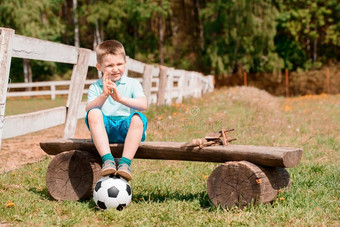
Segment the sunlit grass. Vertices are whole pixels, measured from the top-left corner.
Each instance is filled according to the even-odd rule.
[[[288,169],[292,182],[290,190],[279,194],[278,198],[270,204],[250,205],[243,210],[236,208],[224,210],[215,207],[210,203],[206,190],[207,178],[218,164],[194,162],[145,160],[134,160],[132,165],[134,179],[131,183],[133,191],[133,199],[129,207],[121,212],[115,210],[99,211],[92,200],[61,202],[53,201],[46,190],[45,175],[50,158],[37,163],[27,165],[23,168],[0,175],[0,222],[23,226],[49,225],[64,226],[100,226],[228,226],[336,226],[340,225],[340,150],[340,96],[312,96],[286,99],[273,97],[250,89],[239,89],[235,88],[218,90],[199,99],[187,99],[183,103],[159,108],[152,105],[146,114],[149,120],[148,141],[186,141],[204,136],[208,132],[219,130],[222,126],[236,130],[230,135],[237,138],[236,144],[302,147],[304,151],[300,166]]]

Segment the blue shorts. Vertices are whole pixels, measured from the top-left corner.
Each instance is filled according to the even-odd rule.
[[[110,143],[124,143],[129,127],[130,127],[131,119],[134,114],[138,114],[142,120],[143,124],[143,133],[141,141],[145,141],[146,135],[147,123],[147,119],[145,115],[139,112],[134,112],[129,116],[123,119],[119,120],[114,120],[108,116],[107,116],[102,113],[105,127],[109,140]],[[85,122],[89,130],[90,130],[88,123],[88,113],[93,109],[90,109],[87,113],[85,118]]]

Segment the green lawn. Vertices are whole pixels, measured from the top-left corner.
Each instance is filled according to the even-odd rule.
[[[50,97],[38,97],[21,99],[17,98],[11,98],[7,100],[6,105],[5,112],[5,116],[20,114],[32,112],[61,106],[65,106],[67,101],[67,98],[62,96],[57,96],[55,100],[51,100]],[[86,100],[84,96],[83,101],[85,101]]]
[[[223,126],[236,129],[232,135],[239,139],[233,143],[242,144],[302,147],[304,151],[300,166],[288,169],[292,182],[290,190],[279,194],[278,198],[271,204],[263,204],[256,206],[249,206],[243,209],[234,208],[223,210],[215,207],[210,203],[206,190],[207,178],[218,164],[174,161],[134,160],[132,167],[135,179],[131,182],[133,193],[133,200],[129,207],[120,212],[115,210],[99,211],[92,200],[73,202],[59,202],[52,200],[47,191],[45,183],[45,173],[50,159],[29,165],[10,173],[0,174],[0,224],[5,223],[23,226],[49,225],[64,226],[185,226],[225,226],[229,225],[248,226],[340,226],[340,218],[340,96],[310,96],[295,98],[276,98],[254,88],[233,88],[216,90],[200,99],[188,99],[181,104],[164,107],[151,106],[146,114],[149,120],[148,141],[186,141],[204,136],[208,132],[219,130]],[[7,100],[6,113],[13,114],[11,100]],[[34,103],[34,100],[25,101]]]

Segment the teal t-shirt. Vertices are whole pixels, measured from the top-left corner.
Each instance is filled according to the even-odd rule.
[[[142,86],[138,80],[128,77],[124,74],[119,81],[116,82],[118,92],[124,97],[132,98],[145,97]],[[104,114],[114,120],[119,120],[127,117],[132,113],[136,112],[136,110],[128,107],[117,102],[113,100],[111,96],[109,96],[103,105],[101,109]],[[99,79],[89,87],[87,102],[88,103],[97,98],[103,91],[103,79]]]

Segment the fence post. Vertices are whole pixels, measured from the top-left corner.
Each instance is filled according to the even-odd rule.
[[[0,147],[1,149],[1,144],[3,129],[5,118],[5,107],[7,94],[9,75],[11,62],[12,52],[12,46],[14,34],[14,29],[0,28]]]
[[[55,91],[56,93],[56,86],[53,84],[52,83],[50,87],[51,89],[51,99],[54,100],[55,100],[56,96]]]
[[[176,103],[182,103],[183,99],[183,94],[185,87],[184,89],[185,77],[185,71],[183,70],[182,69],[179,73],[180,77],[179,75],[178,86],[178,96],[176,100]]]
[[[209,75],[208,78],[208,84],[209,90],[208,88],[207,92],[211,92],[214,91],[215,81],[215,77],[213,75]]]
[[[288,69],[285,69],[285,79],[286,93],[286,97],[289,97],[289,76]]]
[[[244,76],[244,86],[247,86],[247,73],[245,70],[243,74]]]
[[[69,138],[74,136],[76,129],[77,122],[78,116],[78,108],[80,103],[81,103],[84,87],[86,76],[88,71],[88,67],[89,59],[91,51],[87,49],[79,48],[77,64],[74,66],[71,79],[71,83],[69,89],[69,93],[67,102],[66,106],[67,110],[66,122],[64,132],[64,139]]]
[[[151,65],[145,64],[144,69],[143,76],[143,80],[142,85],[144,92],[146,96],[148,105],[150,105],[151,92],[152,82],[152,78],[153,66]]]
[[[159,68],[160,68],[159,79],[159,88],[157,94],[157,106],[164,105],[165,103],[165,97],[167,82],[167,67],[160,65]]]
[[[327,87],[327,93],[330,94],[330,71],[328,66],[326,69],[326,73]]]

